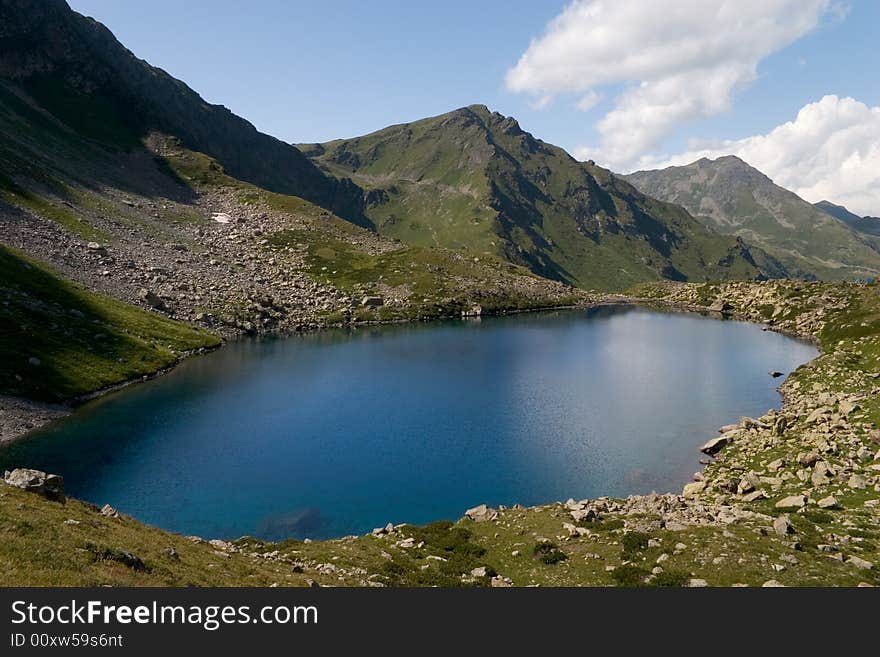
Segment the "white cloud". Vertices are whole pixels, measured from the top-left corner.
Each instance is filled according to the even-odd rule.
[[[601,145],[594,149],[582,149],[579,154],[615,167],[625,166],[657,145],[677,124],[690,119],[716,114],[729,108],[734,91],[756,79],[758,62],[815,28],[831,4],[830,0],[678,0],[674,3],[651,0],[574,0],[549,24],[544,35],[534,40],[505,78],[508,89],[544,97],[573,92],[587,98],[603,86],[624,84],[624,90],[615,100],[615,106],[597,125]]]
[[[588,111],[595,107],[602,99],[602,95],[593,90],[588,90],[577,102],[576,107],[582,111]]]
[[[724,155],[736,155],[769,176],[776,183],[793,191],[811,203],[825,199],[844,205],[855,214],[880,216],[880,106],[870,107],[852,98],[827,95],[817,102],[808,104],[799,111],[795,119],[778,126],[766,134],[712,144],[705,144],[673,157],[659,158],[648,156],[640,159],[636,168],[644,169],[687,164],[702,157],[714,158]]]
[[[544,109],[552,104],[553,100],[554,100],[553,96],[548,94],[536,98],[529,102],[529,106],[534,110],[538,111]]]

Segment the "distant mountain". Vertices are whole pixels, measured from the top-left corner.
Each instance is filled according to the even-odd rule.
[[[875,236],[880,236],[880,218],[867,216],[861,217],[851,212],[843,206],[834,204],[826,200],[822,200],[813,206],[836,218],[858,232]]]
[[[185,84],[130,53],[103,24],[72,11],[63,0],[0,0],[0,76],[37,101],[44,109],[80,133],[112,146],[125,147],[135,144],[151,130],[177,136],[185,147],[215,157],[230,175],[275,192],[299,196],[357,223],[364,223],[362,191],[349,181],[336,179],[322,173],[294,147],[256,130],[251,124],[221,106],[209,104]]]
[[[781,262],[792,275],[845,280],[865,274],[876,275],[880,270],[880,248],[874,240],[857,232],[829,214],[774,183],[765,175],[735,156],[727,156],[712,160],[704,158],[685,166],[670,167],[662,170],[642,171],[624,176],[644,193],[671,202],[681,204],[695,216],[720,233],[739,236],[749,243],[759,247]]]
[[[591,163],[579,163],[561,148],[542,142],[520,128],[515,119],[493,112],[482,105],[473,105],[435,117],[390,127],[362,137],[299,146],[328,176],[349,177],[366,190],[366,215],[381,233],[418,245],[437,245],[471,252],[498,255],[544,276],[585,287],[618,290],[636,282],[657,279],[693,280],[753,278],[762,274],[752,254],[743,242],[713,233],[679,206],[647,197],[624,180]]]

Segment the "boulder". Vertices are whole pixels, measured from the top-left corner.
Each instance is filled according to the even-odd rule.
[[[781,516],[773,520],[773,528],[776,534],[782,535],[786,535],[795,532],[788,518],[784,516]]]
[[[706,486],[706,482],[702,481],[698,482],[692,482],[685,485],[683,489],[682,495],[687,498],[689,497],[693,497],[697,495],[704,490]]]
[[[489,507],[485,504],[479,505],[479,506],[469,509],[465,512],[465,516],[476,522],[490,521],[497,517],[498,514],[496,510]]]
[[[852,413],[860,408],[859,404],[848,400],[844,400],[839,403],[838,409],[840,414],[844,417]]]
[[[784,467],[785,463],[784,459],[780,458],[774,460],[767,464],[767,469],[771,471],[778,471]]]
[[[756,490],[761,483],[759,477],[753,472],[747,472],[739,482],[737,488],[737,492],[740,496]]]
[[[142,301],[152,308],[159,310],[167,310],[167,307],[164,301],[155,293],[144,288],[139,291],[138,296]]]
[[[818,408],[814,410],[807,416],[806,421],[808,423],[815,423],[832,413],[832,409],[828,407],[824,406]]]
[[[773,430],[775,435],[782,436],[785,432],[788,426],[788,422],[786,416],[779,416],[774,423]]]
[[[593,509],[577,509],[570,511],[571,517],[577,522],[589,522],[593,521],[597,519],[598,515]]]
[[[797,458],[799,464],[805,467],[810,467],[819,461],[820,457],[817,451],[811,451],[810,452],[800,453]]]
[[[725,313],[730,311],[734,308],[730,303],[725,300],[721,299],[717,299],[707,308],[711,312]]]
[[[384,305],[384,301],[382,297],[374,296],[364,296],[361,301],[361,307],[380,307]]]
[[[825,461],[818,461],[814,466],[813,472],[811,474],[811,482],[814,487],[825,485],[831,480],[831,474]]]
[[[715,455],[722,449],[729,444],[730,440],[726,435],[721,435],[708,441],[699,448],[701,452],[710,455]]]
[[[767,496],[763,490],[756,490],[743,496],[743,502],[754,502],[762,499],[766,499]]]
[[[858,490],[862,490],[867,487],[867,483],[865,479],[862,475],[857,474],[853,474],[849,479],[847,484],[851,489]]]
[[[806,497],[803,495],[793,495],[784,498],[778,501],[775,506],[780,509],[789,508],[803,508],[806,504]]]
[[[859,569],[868,570],[873,568],[874,564],[871,562],[856,556],[850,556],[845,562],[854,566]]]
[[[63,488],[63,479],[60,475],[50,474],[39,470],[23,468],[4,473],[4,480],[6,484],[40,495],[49,500],[64,503],[66,499]]]
[[[483,313],[483,309],[481,305],[474,305],[466,309],[461,311],[461,317],[481,317]]]
[[[825,509],[836,509],[840,508],[840,504],[838,500],[833,496],[830,495],[817,501],[817,504],[820,508]]]
[[[513,587],[512,579],[499,575],[497,575],[491,579],[490,582],[491,587]]]

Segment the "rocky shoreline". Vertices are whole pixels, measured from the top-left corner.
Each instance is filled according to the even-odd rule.
[[[269,543],[246,537],[233,542],[185,538],[224,560],[237,559],[272,570],[275,583],[348,586],[463,585],[469,586],[588,585],[684,586],[879,585],[878,551],[880,500],[880,302],[875,289],[790,281],[714,285],[652,284],[614,301],[704,312],[761,323],[770,329],[817,341],[823,353],[791,374],[781,388],[783,404],[758,418],[746,418],[724,427],[700,449],[712,459],[681,492],[558,502],[530,507],[473,507],[456,523],[433,523],[425,527],[390,524],[369,534],[327,541],[289,541]],[[114,515],[114,521],[130,528],[139,526],[135,520]]]

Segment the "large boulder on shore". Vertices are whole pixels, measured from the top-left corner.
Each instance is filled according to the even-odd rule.
[[[723,435],[711,439],[702,446],[700,447],[700,451],[708,455],[715,455],[731,442],[729,436]]]
[[[36,493],[52,501],[65,502],[66,498],[63,489],[63,479],[60,475],[50,474],[39,470],[22,468],[4,472],[4,482],[9,485],[17,487],[29,492]]]
[[[497,510],[487,506],[485,503],[470,509],[465,512],[465,516],[476,522],[482,522],[492,520],[496,518],[498,514]]]

